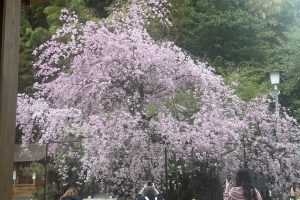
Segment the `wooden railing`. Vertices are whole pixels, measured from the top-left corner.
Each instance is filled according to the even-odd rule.
[[[35,186],[32,184],[14,184],[13,187],[13,196],[31,196],[33,193],[33,191],[36,186]]]

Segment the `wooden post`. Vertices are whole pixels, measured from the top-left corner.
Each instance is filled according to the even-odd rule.
[[[15,123],[16,111],[16,101],[18,77],[19,44],[19,32],[20,22],[21,0],[1,0],[0,3],[0,51],[0,123],[0,177],[0,194],[1,200],[11,200],[13,181],[12,183],[13,169],[13,155],[15,139],[15,133],[16,127]]]

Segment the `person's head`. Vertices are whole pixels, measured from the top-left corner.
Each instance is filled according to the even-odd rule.
[[[77,190],[74,186],[71,186],[65,193],[63,196],[77,196],[78,195],[78,191]]]
[[[153,186],[153,184],[151,180],[147,181],[147,186]]]
[[[247,168],[242,168],[240,169],[239,169],[236,175],[235,182],[236,180],[236,186],[238,187],[242,187],[244,192],[244,197],[248,200],[253,200],[251,199],[257,200],[256,192],[255,191],[251,183],[250,170]]]
[[[242,168],[238,170],[236,176],[235,181],[236,179],[236,186],[238,187],[246,185],[251,185],[250,170],[247,168]]]

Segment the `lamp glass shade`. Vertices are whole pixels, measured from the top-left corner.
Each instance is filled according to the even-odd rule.
[[[32,175],[32,179],[35,180],[36,178],[36,173],[33,173]]]
[[[270,71],[270,76],[272,86],[273,85],[278,85],[280,82],[280,73],[277,71],[272,71],[271,73]]]
[[[16,171],[14,169],[13,174],[13,180],[16,180]]]

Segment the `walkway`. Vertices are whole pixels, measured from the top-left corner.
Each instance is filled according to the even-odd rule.
[[[110,198],[108,197],[104,194],[98,194],[96,195],[91,199],[96,200],[118,200],[115,198]],[[87,200],[89,199],[85,199],[83,200]]]
[[[92,199],[93,200],[117,200],[117,198],[111,198],[107,197],[103,194],[99,194],[95,195]],[[12,200],[31,200],[34,198],[32,197],[13,197]],[[86,198],[84,199],[82,200],[90,200]]]
[[[33,198],[34,197],[30,197],[26,196],[28,197],[22,196],[18,196],[20,197],[13,197],[12,200],[32,200]]]

